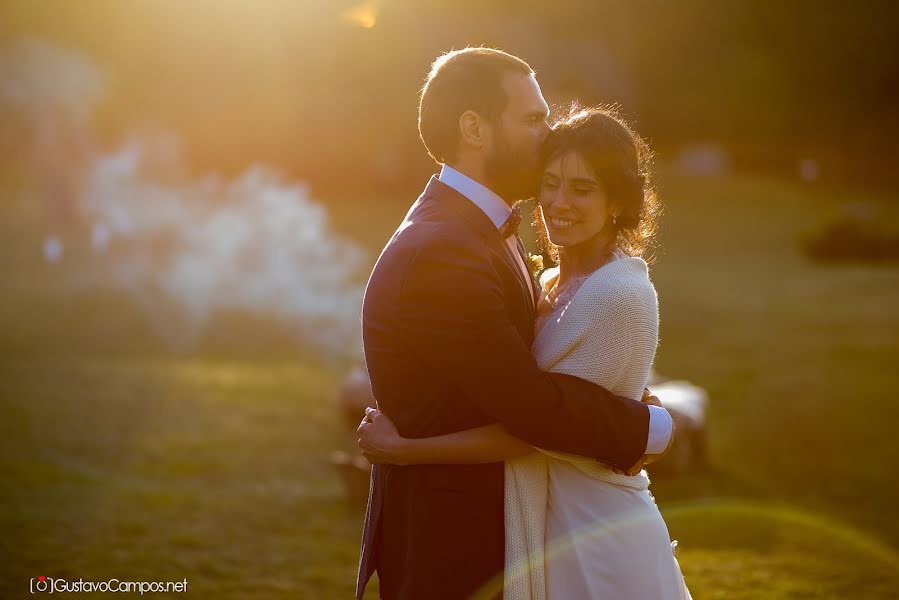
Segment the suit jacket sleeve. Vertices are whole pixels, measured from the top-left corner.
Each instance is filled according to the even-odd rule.
[[[512,322],[498,277],[481,249],[471,242],[451,238],[431,241],[412,258],[399,294],[399,331],[404,344],[427,364],[434,376],[461,391],[460,401],[473,403],[479,410],[502,423],[511,434],[535,446],[590,457],[617,468],[630,468],[645,453],[650,415],[646,406],[633,400],[616,396],[594,384],[570,375],[542,372],[538,367],[529,348]]]

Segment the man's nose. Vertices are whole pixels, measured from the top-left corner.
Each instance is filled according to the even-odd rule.
[[[548,135],[551,131],[551,128],[548,122],[549,121],[544,121],[543,126],[541,130],[541,140],[545,140]]]

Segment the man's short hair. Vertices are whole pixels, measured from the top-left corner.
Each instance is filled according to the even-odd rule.
[[[502,84],[504,75],[510,72],[533,76],[534,72],[524,60],[500,50],[481,47],[472,47],[445,53],[435,60],[421,90],[418,122],[420,136],[431,157],[440,164],[455,158],[459,141],[459,118],[466,110],[472,110],[490,120],[497,120],[505,108],[508,100]]]

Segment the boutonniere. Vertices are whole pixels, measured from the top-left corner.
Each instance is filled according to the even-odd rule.
[[[539,254],[530,254],[529,252],[527,262],[530,273],[535,277],[539,277],[540,273],[544,270],[543,256]]]

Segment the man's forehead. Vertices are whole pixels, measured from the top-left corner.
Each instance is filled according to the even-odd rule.
[[[522,73],[510,72],[503,79],[503,86],[508,98],[507,106],[518,112],[544,112],[548,114],[549,107],[544,98],[536,78],[533,74],[527,75]]]

